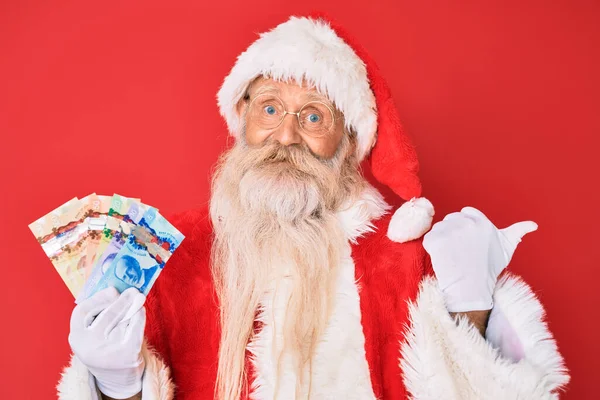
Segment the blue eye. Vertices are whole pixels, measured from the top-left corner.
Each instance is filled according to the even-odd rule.
[[[276,110],[274,106],[269,105],[264,108],[265,112],[269,115],[274,115],[276,114]]]
[[[312,123],[316,123],[320,121],[320,119],[321,119],[319,115],[313,113],[308,116],[308,120]]]

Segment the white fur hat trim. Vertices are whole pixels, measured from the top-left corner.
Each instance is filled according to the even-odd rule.
[[[235,137],[239,136],[243,125],[235,108],[251,82],[259,76],[266,76],[279,81],[294,81],[298,83],[304,81],[314,86],[318,92],[329,98],[344,115],[346,128],[356,131],[358,144],[357,155],[362,160],[374,145],[377,131],[377,113],[376,100],[368,79],[365,63],[358,57],[354,51],[324,20],[293,16],[289,20],[264,33],[239,56],[231,71],[224,81],[217,95],[220,112],[226,121],[230,132]]]

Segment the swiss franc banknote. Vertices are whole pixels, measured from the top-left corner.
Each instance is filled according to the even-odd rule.
[[[36,239],[60,276],[77,301],[86,298],[107,286],[114,286],[121,291],[132,286],[147,294],[170,257],[183,240],[184,236],[166,220],[154,207],[141,203],[140,199],[130,198],[116,194],[110,196],[98,195],[93,193],[81,199],[76,197],[28,225]]]

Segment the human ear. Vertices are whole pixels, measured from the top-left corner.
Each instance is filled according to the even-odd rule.
[[[239,119],[241,119],[244,117],[246,110],[248,106],[248,102],[250,97],[249,93],[246,91],[242,97],[238,102],[236,106],[236,112]]]

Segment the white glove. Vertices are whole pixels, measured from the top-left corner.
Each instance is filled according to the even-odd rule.
[[[449,214],[441,221],[435,224],[431,230],[424,236],[423,243],[425,250],[429,253],[439,286],[443,293],[448,311],[453,312],[461,312],[492,309],[493,305],[492,297],[498,276],[508,265],[518,244],[524,235],[537,229],[537,224],[532,221],[518,222],[505,229],[499,229],[480,211],[471,207],[465,207],[461,211]]]
[[[146,316],[144,306],[145,296],[135,288],[129,288],[120,295],[114,287],[110,287],[95,294],[75,307],[71,317],[69,343],[74,353],[95,377],[98,388],[104,394],[112,398],[121,399],[133,396],[141,391],[145,363],[141,353]]]

